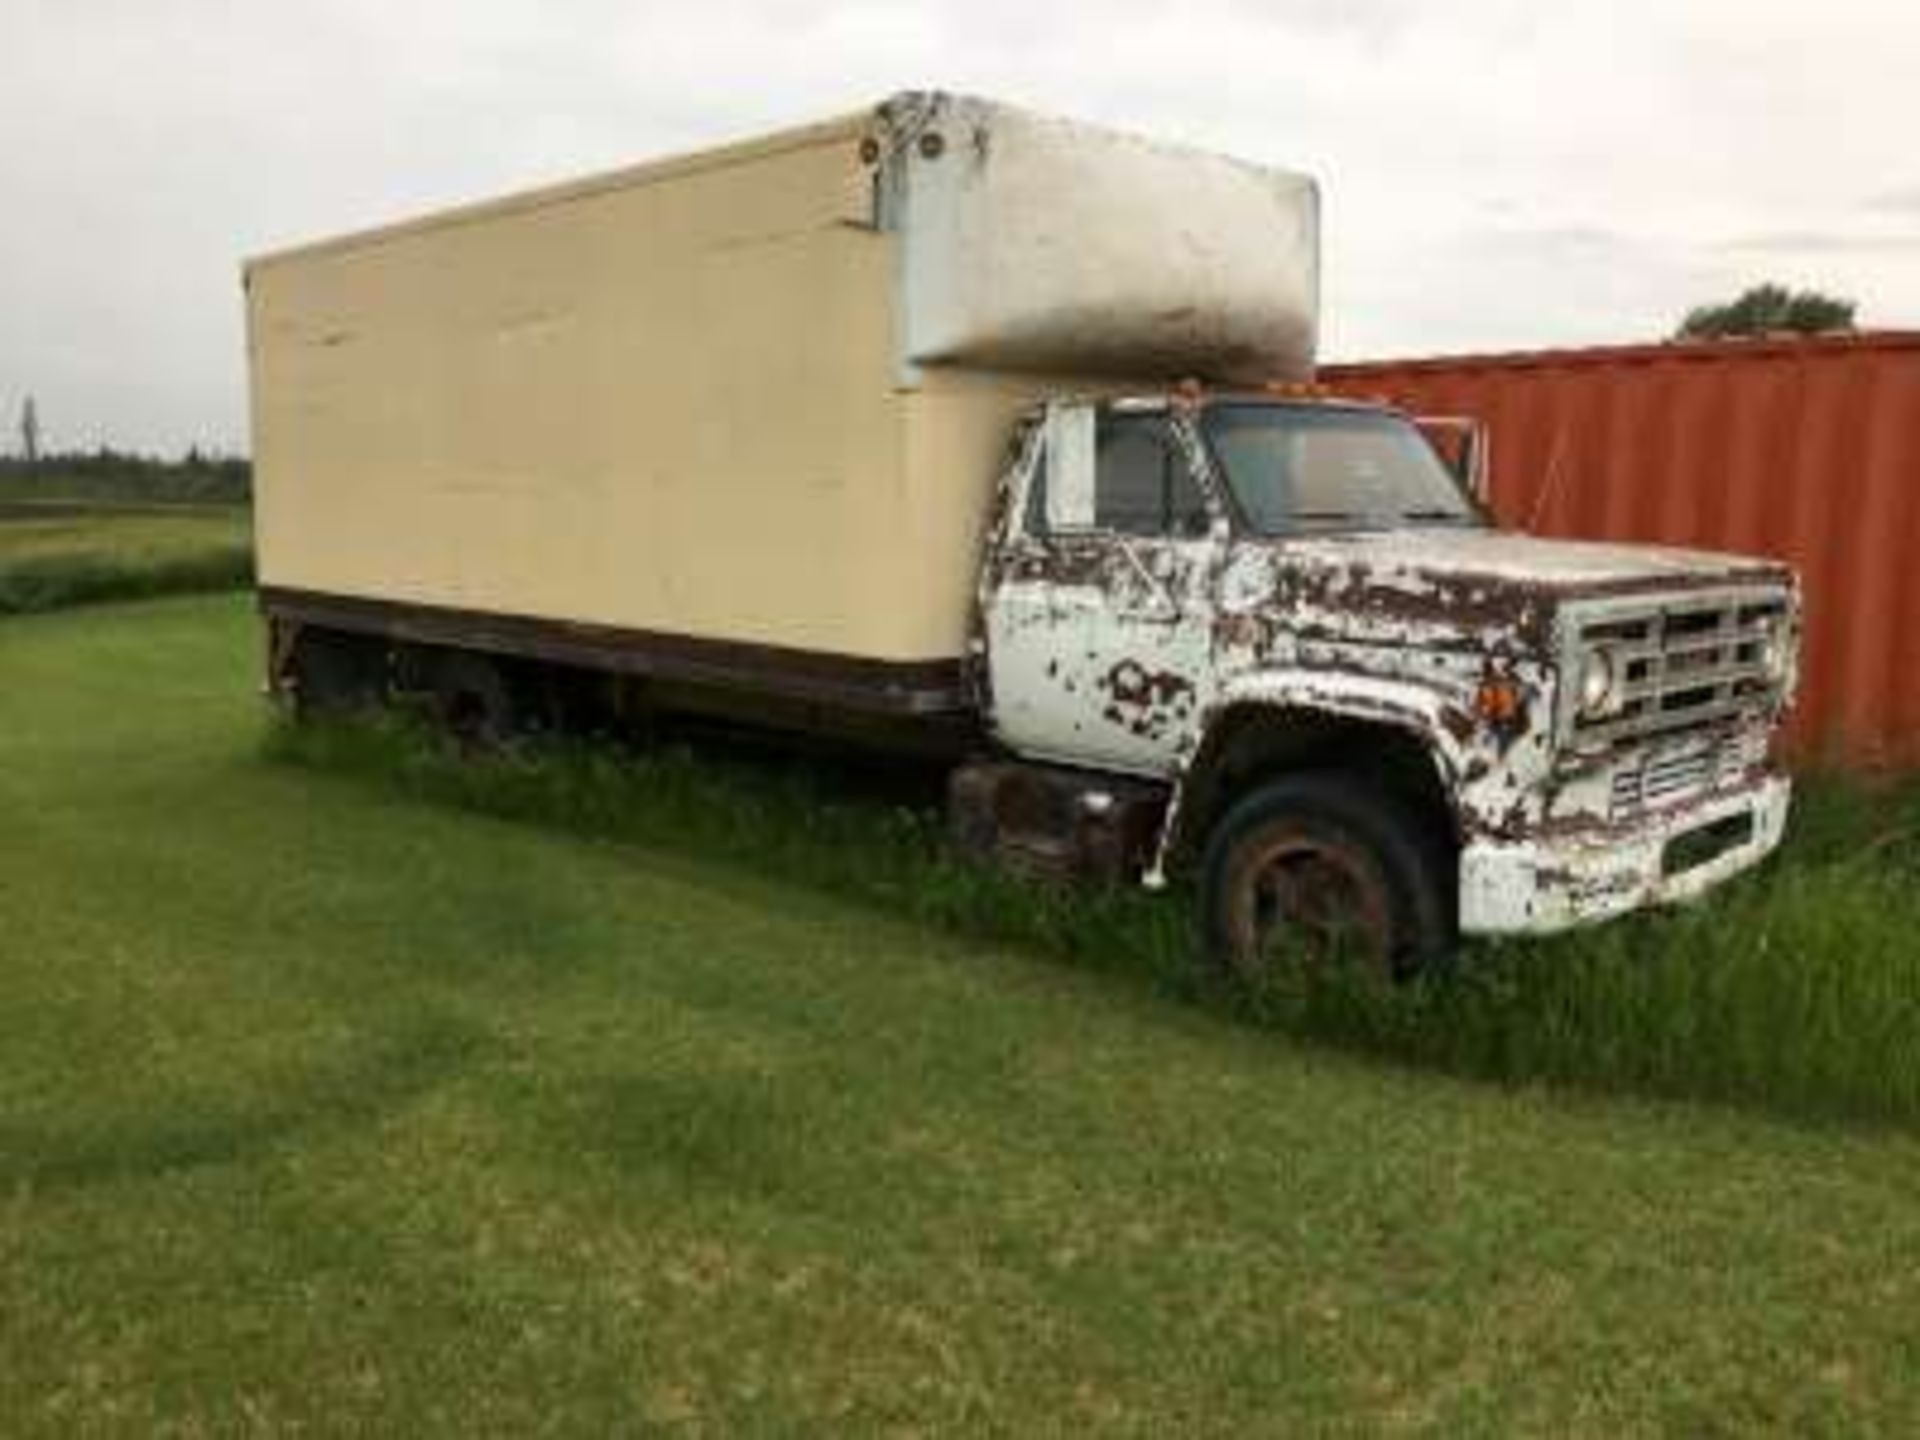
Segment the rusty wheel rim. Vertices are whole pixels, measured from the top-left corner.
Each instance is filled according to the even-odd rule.
[[[1232,958],[1246,979],[1266,979],[1282,964],[1317,966],[1357,964],[1384,977],[1392,974],[1390,901],[1376,868],[1363,851],[1337,840],[1290,826],[1255,837],[1244,849],[1233,871],[1228,918]]]

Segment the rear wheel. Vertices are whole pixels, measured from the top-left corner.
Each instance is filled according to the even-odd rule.
[[[1213,832],[1203,863],[1203,899],[1208,953],[1218,965],[1243,984],[1258,985],[1278,977],[1284,967],[1352,964],[1381,979],[1404,980],[1445,958],[1454,940],[1444,858],[1419,815],[1355,774],[1325,772],[1290,776],[1258,788],[1232,807]]]
[[[287,663],[295,714],[301,718],[366,709],[384,702],[388,691],[388,656],[384,642],[370,636],[306,627],[295,636]]]
[[[430,671],[430,691],[435,715],[442,728],[464,746],[479,749],[497,748],[522,735],[548,729],[548,712],[535,677],[524,674],[509,662],[473,652],[450,652],[435,658]]]

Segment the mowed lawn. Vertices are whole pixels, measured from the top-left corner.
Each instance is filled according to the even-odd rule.
[[[203,598],[0,621],[0,1431],[10,1434],[316,1432],[614,1434],[682,1424],[697,1432],[1283,1434],[1314,1428],[1561,1433],[1910,1432],[1920,1420],[1920,1143],[1900,1133],[1790,1126],[1724,1110],[1499,1090],[1360,1062],[1186,1007],[1128,979],[967,944],[727,866],[486,819],[262,759],[254,619],[240,598]]]

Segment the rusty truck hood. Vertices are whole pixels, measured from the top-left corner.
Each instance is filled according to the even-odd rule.
[[[1275,546],[1284,562],[1306,568],[1344,571],[1362,584],[1424,584],[1451,591],[1463,586],[1513,588],[1555,597],[1652,589],[1680,589],[1728,583],[1787,582],[1791,572],[1780,562],[1718,552],[1662,546],[1546,539],[1517,532],[1443,527],[1418,528],[1289,539]]]
[[[1240,547],[1223,578],[1223,606],[1229,615],[1272,608],[1271,619],[1296,635],[1333,644],[1392,645],[1516,653],[1548,654],[1559,609],[1572,600],[1638,593],[1658,594],[1739,584],[1791,585],[1791,570],[1779,562],[1689,549],[1542,539],[1514,532],[1435,526],[1395,530],[1274,539]]]

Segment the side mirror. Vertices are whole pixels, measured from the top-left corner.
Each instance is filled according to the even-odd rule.
[[[1047,477],[1045,500],[1046,519],[1050,530],[1087,529],[1094,522],[1095,430],[1095,409],[1086,402],[1060,402],[1049,406],[1045,430]]]
[[[1421,416],[1415,421],[1442,461],[1466,490],[1483,506],[1491,506],[1490,435],[1484,422],[1470,417],[1435,417]]]

